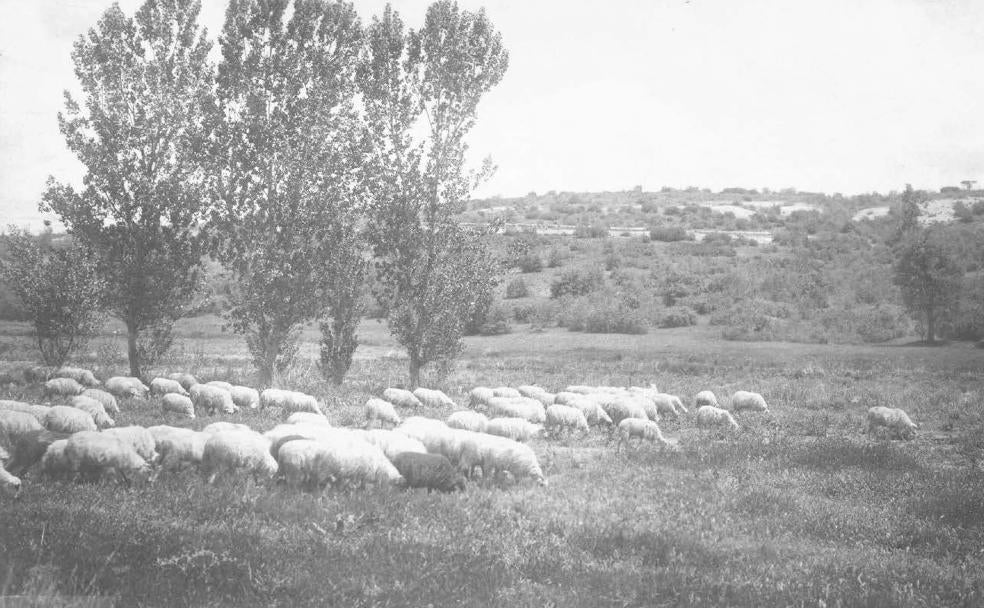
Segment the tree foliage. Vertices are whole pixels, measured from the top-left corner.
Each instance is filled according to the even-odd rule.
[[[930,230],[921,230],[911,234],[899,244],[894,271],[895,282],[900,288],[904,304],[910,312],[921,317],[927,341],[931,343],[935,340],[936,330],[941,321],[947,319],[952,313],[960,295],[963,274],[963,270],[947,249],[942,232]]]
[[[140,334],[150,327],[168,342],[173,322],[182,315],[202,284],[202,258],[206,250],[201,224],[204,208],[200,154],[204,142],[203,118],[213,79],[206,59],[211,45],[197,22],[200,6],[198,0],[147,0],[131,19],[115,4],[106,11],[95,27],[76,41],[72,55],[83,96],[81,103],[65,92],[65,114],[59,114],[59,124],[69,148],[86,168],[82,190],[50,180],[40,210],[57,213],[71,235],[98,257],[98,272],[108,285],[107,307],[127,324],[131,375],[141,375]]]
[[[421,31],[407,30],[396,12],[389,7],[367,29],[367,55],[359,73],[369,128],[374,142],[373,201],[370,218],[378,281],[376,296],[388,317],[391,331],[409,353],[411,385],[418,385],[421,368],[432,362],[452,358],[460,352],[464,324],[487,299],[496,282],[496,264],[481,237],[462,228],[454,218],[475,184],[465,169],[466,135],[475,124],[478,102],[502,78],[509,60],[499,36],[482,10],[475,13],[460,10],[454,2],[442,1],[430,5]]]
[[[0,260],[0,279],[7,283],[22,302],[34,326],[37,343],[43,362],[51,366],[61,366],[72,353],[83,347],[88,339],[101,326],[103,319],[102,306],[106,283],[96,274],[96,261],[92,255],[76,244],[59,247],[44,244],[28,233],[11,228],[5,237],[6,257]]]

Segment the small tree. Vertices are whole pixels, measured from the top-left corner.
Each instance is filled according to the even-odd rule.
[[[200,4],[195,0],[147,0],[131,19],[115,4],[107,10],[94,28],[76,42],[72,56],[84,99],[82,106],[66,92],[64,113],[57,118],[67,143],[86,169],[83,191],[50,180],[40,210],[58,214],[71,235],[97,256],[99,274],[107,283],[107,308],[127,324],[130,375],[141,375],[140,333],[154,328],[153,352],[170,343],[171,328],[203,285],[202,260],[206,250],[201,224],[205,206],[199,152],[202,148],[204,108],[211,88],[212,74],[206,58],[211,45],[197,23]]]
[[[370,233],[376,253],[378,285],[376,296],[387,316],[391,332],[408,351],[411,386],[418,386],[421,368],[432,362],[454,358],[460,351],[463,327],[478,307],[491,302],[489,295],[496,283],[496,263],[480,235],[463,229],[454,218],[477,180],[470,181],[465,174],[465,137],[475,122],[476,107],[483,95],[500,81],[509,60],[498,35],[482,10],[475,13],[459,10],[454,2],[443,1],[430,5],[421,31],[406,31],[398,15],[388,6],[367,30],[368,52],[359,74],[375,150],[373,196]]]
[[[933,344],[939,322],[953,311],[959,297],[963,272],[961,267],[945,247],[942,235],[936,231],[924,230],[909,235],[898,247],[894,273],[895,283],[900,287],[904,304],[912,314],[922,317],[927,341]]]
[[[45,246],[29,234],[11,227],[9,234],[5,236],[7,252],[5,259],[0,259],[0,278],[9,285],[19,298],[27,311],[34,326],[37,343],[43,362],[51,366],[61,366],[72,353],[83,347],[90,336],[98,330],[103,320],[102,307],[105,284],[96,272],[96,259],[77,244],[60,247]]]

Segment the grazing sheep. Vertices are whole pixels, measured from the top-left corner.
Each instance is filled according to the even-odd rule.
[[[426,447],[419,441],[409,437],[402,433],[393,430],[377,429],[372,429],[363,433],[364,440],[375,445],[382,450],[388,459],[392,460],[397,456],[406,452],[423,453],[427,453]]]
[[[712,406],[701,406],[697,411],[697,425],[703,428],[727,425],[736,431],[740,428],[736,421],[729,411]]]
[[[644,420],[650,419],[649,414],[639,401],[622,398],[617,398],[603,403],[602,407],[611,420],[614,425],[618,425],[623,420],[629,418],[636,418]]]
[[[688,413],[680,398],[674,395],[665,393],[657,393],[650,396],[649,399],[656,407],[658,414],[678,418],[684,413]]]
[[[331,427],[329,419],[322,414],[316,414],[308,412],[294,412],[286,420],[287,424],[311,424]]]
[[[495,397],[486,405],[491,415],[501,417],[515,417],[524,418],[533,423],[543,423],[545,420],[545,409],[542,403],[534,399],[522,397],[509,398]]]
[[[889,431],[891,437],[908,440],[914,438],[918,426],[912,422],[906,412],[901,409],[878,406],[869,408],[867,412],[867,433],[874,434],[879,428],[883,427]]]
[[[457,490],[464,491],[466,483],[464,476],[455,468],[447,458],[441,455],[411,452],[404,452],[391,459],[394,466],[406,481],[408,488],[427,488],[429,494],[433,490],[449,493]]]
[[[393,404],[387,401],[375,398],[370,398],[366,403],[364,408],[367,427],[372,427],[375,423],[389,424],[396,426],[401,423],[401,419],[397,413]]]
[[[35,464],[41,459],[50,445],[56,441],[70,437],[68,434],[51,432],[45,429],[41,429],[19,434],[11,440],[9,461],[5,464],[8,470],[15,475],[22,476]]]
[[[697,393],[695,397],[695,406],[699,408],[700,407],[706,405],[717,407],[719,407],[719,404],[714,393],[709,390],[704,390]]]
[[[66,476],[71,473],[71,466],[65,453],[69,436],[64,439],[56,440],[47,448],[42,457],[40,466],[42,474],[46,475],[53,478],[61,478]]]
[[[489,434],[510,438],[516,441],[524,442],[536,436],[541,432],[543,427],[537,424],[533,424],[524,418],[513,417],[511,418],[493,418],[488,421],[485,432]]]
[[[522,397],[521,393],[517,389],[503,386],[492,389],[494,397],[507,398],[517,398]]]
[[[196,384],[191,387],[190,396],[195,408],[209,414],[213,414],[217,411],[226,414],[231,414],[236,412],[238,408],[235,405],[229,392],[220,387],[206,384]]]
[[[235,405],[241,408],[258,409],[260,397],[257,390],[247,386],[233,385],[230,391],[231,396]]]
[[[442,391],[419,387],[412,392],[424,406],[433,408],[446,407],[455,407],[455,402]]]
[[[13,439],[22,434],[41,430],[45,427],[31,414],[26,412],[5,409],[0,411],[0,438],[7,437]]]
[[[554,403],[560,405],[572,405],[578,401],[582,401],[589,398],[589,394],[578,393],[570,391],[562,391],[554,394]]]
[[[150,389],[138,378],[132,377],[111,377],[105,383],[105,387],[107,391],[120,398],[133,397],[143,398],[147,395]]]
[[[97,431],[97,426],[91,415],[79,409],[68,406],[53,406],[45,418],[44,425],[47,429],[54,432],[69,433],[74,433],[84,431]]]
[[[676,448],[674,444],[664,437],[658,424],[650,420],[643,420],[635,418],[628,418],[621,421],[618,426],[619,441],[616,447],[617,453],[623,444],[630,445],[630,440],[635,437],[640,439],[640,442],[647,441],[654,443],[659,443],[661,447],[665,447]]]
[[[160,457],[160,463],[163,470],[173,471],[188,466],[198,466],[202,461],[205,443],[210,435],[203,432],[197,432],[191,429],[160,425],[147,429],[155,439],[155,447]]]
[[[53,378],[47,381],[44,386],[44,394],[54,396],[74,396],[82,393],[85,387],[72,378],[66,378],[60,377],[58,378]]]
[[[189,373],[176,372],[168,374],[167,379],[178,381],[186,391],[190,391],[191,386],[199,383],[193,375]]]
[[[589,428],[587,419],[583,411],[575,407],[563,405],[553,404],[546,407],[546,416],[545,427],[559,434],[566,431],[574,432],[575,431],[589,432]]]
[[[467,430],[475,432],[484,432],[489,419],[484,414],[468,410],[454,412],[447,418],[446,422],[447,426],[451,428]]]
[[[179,394],[177,395],[188,396],[188,391],[176,380],[167,378],[157,377],[152,380],[150,384],[150,393],[154,395]]]
[[[260,395],[259,408],[263,409],[267,407],[277,407],[282,409],[285,413],[302,412],[309,412],[317,414],[323,414],[316,398],[310,395],[300,392],[269,388],[264,390]]]
[[[64,454],[71,471],[96,476],[112,471],[119,475],[122,481],[128,485],[130,481],[128,475],[134,475],[145,480],[150,478],[150,469],[148,463],[135,451],[131,445],[118,436],[106,432],[84,431],[72,435],[67,441]]]
[[[53,377],[71,378],[80,384],[86,387],[95,387],[100,385],[101,383],[90,370],[74,367],[66,367],[60,368],[54,372]]]
[[[469,402],[472,407],[483,405],[487,405],[490,400],[496,396],[493,389],[485,387],[474,387],[469,393]]]
[[[251,431],[234,430],[218,432],[210,435],[204,444],[201,468],[208,483],[213,484],[221,474],[226,474],[242,468],[256,478],[260,476],[272,479],[277,473],[279,468],[277,462],[270,453],[270,441],[262,435]]]
[[[536,456],[532,449],[527,445],[504,438],[499,438],[504,441],[491,443],[489,448],[483,455],[483,476],[493,477],[500,473],[509,473],[516,482],[528,476],[541,486],[548,485]]]
[[[201,431],[208,434],[213,434],[221,432],[236,431],[243,431],[252,432],[252,428],[245,424],[228,422],[229,421],[218,421],[205,426]]]
[[[25,413],[30,413],[30,404],[12,400],[0,400],[0,410],[18,411]]]
[[[231,393],[233,385],[229,382],[225,381],[213,380],[214,381],[209,381],[205,383],[205,385],[218,387]]]
[[[114,436],[133,448],[136,453],[148,463],[153,463],[158,459],[158,455],[156,451],[156,441],[153,435],[143,426],[130,426],[113,428],[104,430],[103,433]]]
[[[271,444],[270,452],[273,457],[277,458],[280,447],[288,441],[295,439],[307,439],[327,442],[340,441],[346,442],[356,440],[363,441],[363,430],[330,427],[319,424],[281,424],[262,434]]]
[[[185,417],[193,419],[196,417],[194,405],[192,401],[189,397],[175,393],[169,393],[164,395],[161,401],[161,407],[164,412],[173,412]]]
[[[79,395],[72,398],[69,403],[71,406],[86,412],[91,415],[98,428],[103,428],[115,426],[115,422],[107,413],[102,403],[95,399],[85,396]]]
[[[334,483],[361,485],[374,482],[395,485],[403,483],[403,478],[379,448],[365,441],[352,440],[352,441],[325,442],[313,440],[296,440],[285,444],[281,447],[279,455],[288,485],[292,487],[322,488],[330,481]]]
[[[419,398],[412,392],[402,389],[390,387],[384,390],[382,397],[385,400],[400,408],[418,408],[424,406]]]
[[[596,387],[583,385],[572,385],[565,388],[564,392],[569,393],[580,394],[584,395],[592,393],[597,392]]]
[[[443,454],[455,465],[458,461],[461,446],[458,441],[460,434],[469,432],[450,428],[442,421],[434,419],[419,417],[410,417],[405,420],[395,431],[403,434],[422,443],[429,453]]]
[[[7,471],[7,470],[0,461],[0,488],[6,493],[12,493],[16,495],[19,491],[21,487],[21,481],[18,477]]]
[[[742,391],[737,391],[732,395],[731,402],[731,410],[736,412],[744,410],[759,411],[768,411],[768,407],[765,400],[761,394],[752,392]]]
[[[553,404],[555,398],[554,394],[550,393],[541,387],[533,385],[525,385],[517,387],[517,390],[522,396],[538,400],[545,406]]]
[[[613,425],[612,420],[599,403],[596,401],[588,399],[580,399],[570,404],[569,407],[573,407],[582,412],[589,424],[609,426]]]
[[[116,399],[111,393],[98,389],[90,388],[83,391],[81,395],[97,400],[101,403],[108,414],[117,415],[121,412]]]

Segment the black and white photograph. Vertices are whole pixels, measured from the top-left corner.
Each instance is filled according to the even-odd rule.
[[[0,0],[0,607],[624,607],[981,608],[984,593],[984,1],[953,0]]]

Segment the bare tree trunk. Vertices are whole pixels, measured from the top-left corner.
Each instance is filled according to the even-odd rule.
[[[133,320],[127,320],[128,357],[130,368],[130,376],[139,378],[141,375],[138,346],[137,347],[138,335],[138,326]]]
[[[409,351],[410,359],[409,367],[410,379],[410,390],[414,390],[419,387],[420,381],[420,373],[422,365],[418,353],[412,349]]]
[[[930,307],[927,311],[927,342],[931,344],[935,343],[935,311]]]

